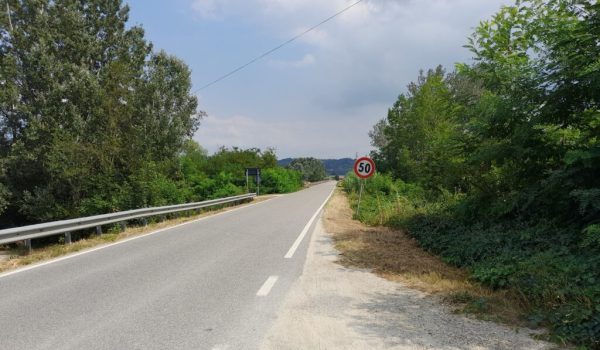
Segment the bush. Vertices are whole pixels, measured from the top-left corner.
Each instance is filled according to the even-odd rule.
[[[287,193],[297,191],[302,188],[303,183],[301,174],[297,171],[280,167],[275,167],[277,168],[264,169],[261,174],[262,193]]]
[[[325,167],[322,161],[314,158],[294,158],[287,167],[292,170],[295,170],[301,173],[303,180],[307,181],[312,182],[320,181],[326,178],[327,174]]]
[[[241,187],[234,184],[235,178],[232,174],[225,172],[220,172],[214,177],[205,179],[200,186],[200,193],[202,193],[206,199],[214,199],[221,198],[243,194],[246,191]]]
[[[389,176],[378,174],[365,182],[359,219],[367,224],[381,224],[404,228],[417,239],[423,248],[439,256],[447,262],[470,270],[472,279],[494,289],[513,289],[530,305],[531,319],[550,328],[552,336],[557,340],[589,345],[593,348],[600,348],[600,248],[597,243],[596,228],[593,224],[583,229],[575,225],[547,219],[531,218],[524,220],[475,220],[464,213],[464,196],[440,193],[434,197],[417,186],[394,180]],[[348,175],[342,184],[348,194],[355,209],[361,182],[354,175]]]

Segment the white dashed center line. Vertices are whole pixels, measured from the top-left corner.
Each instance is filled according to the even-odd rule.
[[[264,283],[261,287],[256,294],[258,296],[267,296],[277,281],[278,280],[278,276],[270,276]]]

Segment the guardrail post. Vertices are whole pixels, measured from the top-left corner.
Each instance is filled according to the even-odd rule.
[[[120,223],[121,231],[125,231],[126,229],[126,223],[127,222],[123,221],[121,222]]]
[[[26,239],[25,241],[25,245],[27,249],[27,252],[28,254],[31,253],[32,249],[31,239]]]
[[[102,227],[100,226],[96,226],[96,235],[98,236],[102,235],[103,231],[102,233]]]
[[[145,228],[146,227],[148,226],[148,220],[145,216],[143,219],[142,217],[142,222]]]
[[[65,237],[65,244],[71,244],[72,242],[71,238],[71,234],[70,232],[66,232],[64,233]]]

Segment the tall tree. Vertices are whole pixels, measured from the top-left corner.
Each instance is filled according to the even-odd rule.
[[[141,27],[126,28],[129,9],[119,0],[9,0],[9,13],[1,18],[0,35],[0,81],[4,86],[0,93],[0,154],[6,167],[5,184],[12,190],[5,220],[38,221],[76,216],[80,213],[82,203],[93,197],[115,197],[129,186],[130,176],[150,162],[175,162],[184,141],[196,130],[201,114],[196,112],[197,102],[195,97],[190,95],[190,71],[182,62],[163,53],[153,54]],[[95,210],[100,211],[121,209],[124,204],[108,200],[112,205],[99,206]]]
[[[469,69],[468,73],[484,82],[487,89],[498,96],[495,112],[478,129],[478,133],[488,146],[475,154],[476,159],[487,159],[487,163],[495,168],[498,175],[496,182],[502,186],[501,197],[503,202],[511,204],[508,210],[545,211],[550,215],[566,215],[570,218],[579,211],[590,222],[600,221],[600,184],[599,180],[600,146],[598,142],[600,114],[600,71],[598,67],[600,27],[600,5],[595,1],[533,0],[519,1],[515,6],[505,7],[489,21],[482,22],[471,39],[469,46],[475,55],[476,64]]]
[[[459,106],[454,102],[451,90],[446,80],[446,73],[439,67],[426,73],[421,72],[417,82],[409,85],[407,94],[400,95],[393,107],[389,109],[387,118],[376,125],[376,129],[371,134],[373,145],[379,145],[380,151],[374,155],[378,162],[382,164],[381,170],[391,170],[396,176],[408,181],[420,183],[429,188],[435,188],[439,187],[452,188],[457,185],[459,176],[457,168],[461,160],[457,145],[457,139],[460,124],[458,120]]]

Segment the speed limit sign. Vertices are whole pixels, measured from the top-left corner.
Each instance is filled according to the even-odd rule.
[[[375,164],[373,160],[367,157],[362,157],[358,159],[357,159],[354,165],[354,171],[357,176],[362,179],[365,179],[371,176],[375,173]]]

